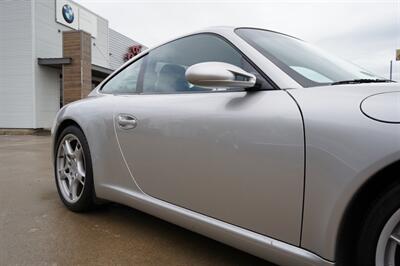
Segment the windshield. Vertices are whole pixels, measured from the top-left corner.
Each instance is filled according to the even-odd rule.
[[[330,84],[342,81],[355,80],[364,80],[379,79],[381,78],[365,70],[343,60],[337,58],[301,40],[282,34],[266,30],[245,28],[240,28],[235,30],[238,35],[276,65],[283,71],[304,87],[310,87]]]

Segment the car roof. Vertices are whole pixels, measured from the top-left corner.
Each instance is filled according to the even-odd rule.
[[[218,34],[224,36],[231,34],[237,29],[250,29],[257,30],[266,31],[283,35],[303,41],[303,40],[291,35],[277,31],[264,28],[255,27],[249,26],[226,26],[220,25],[222,26],[215,26],[205,27],[205,28],[179,35],[176,36],[151,47],[151,49],[153,49],[167,43],[175,40],[181,38],[200,33],[213,33]]]

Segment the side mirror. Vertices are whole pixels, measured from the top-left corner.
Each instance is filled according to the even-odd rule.
[[[199,63],[191,66],[187,69],[185,74],[187,81],[194,85],[203,87],[214,88],[249,88],[253,87],[256,83],[256,76],[243,70],[243,69],[231,64],[220,62],[205,62],[203,63]]]

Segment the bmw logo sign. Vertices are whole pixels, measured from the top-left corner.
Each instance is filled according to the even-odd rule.
[[[67,4],[65,4],[62,8],[62,12],[63,18],[64,18],[66,22],[71,23],[74,21],[74,13],[71,6]]]

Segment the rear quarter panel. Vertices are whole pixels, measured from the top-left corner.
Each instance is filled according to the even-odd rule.
[[[71,120],[78,124],[84,133],[89,144],[92,161],[96,196],[100,198],[108,199],[110,196],[108,187],[112,186],[117,187],[121,187],[136,191],[137,189],[128,170],[121,154],[117,140],[115,135],[113,119],[113,111],[115,103],[115,97],[112,95],[100,95],[91,97],[69,104],[59,111],[53,129],[53,137],[64,120]]]

